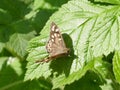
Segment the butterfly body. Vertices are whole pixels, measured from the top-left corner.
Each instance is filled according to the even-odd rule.
[[[53,59],[55,59],[59,57],[65,56],[69,54],[69,50],[66,46],[64,42],[63,38],[60,32],[60,30],[57,25],[53,22],[52,21],[51,26],[50,30],[51,28],[50,32],[50,36],[48,41],[46,45],[46,49],[49,54],[49,56],[41,61],[39,62],[47,62]]]

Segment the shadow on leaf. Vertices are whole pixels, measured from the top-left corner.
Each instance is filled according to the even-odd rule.
[[[62,34],[65,42],[66,43],[66,47],[69,48],[70,48],[70,54],[68,56],[64,57],[57,58],[57,60],[53,60],[50,66],[51,69],[52,67],[53,71],[53,72],[57,72],[57,75],[59,75],[63,73],[65,73],[66,77],[69,75],[71,66],[72,63],[74,58],[76,58],[76,55],[75,57],[73,47],[72,40],[68,34]]]

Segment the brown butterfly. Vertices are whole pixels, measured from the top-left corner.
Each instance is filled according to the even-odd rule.
[[[50,31],[51,29],[50,33],[50,37],[46,45],[46,49],[49,54],[50,55],[46,58],[42,60],[38,60],[37,62],[47,62],[53,59],[57,59],[56,58],[68,55],[70,50],[67,48],[66,47],[65,43],[62,36],[60,32],[60,30],[57,25],[53,22],[52,21],[51,26]]]

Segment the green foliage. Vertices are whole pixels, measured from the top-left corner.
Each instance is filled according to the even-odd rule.
[[[119,0],[94,0],[95,2],[99,2],[112,4],[120,4]]]
[[[119,65],[120,59],[120,42],[119,44],[120,36],[120,4],[120,0],[70,0],[72,1],[64,0],[14,0],[14,2],[11,0],[1,0],[0,3],[0,64],[0,90],[49,90],[53,89],[76,90],[120,90],[120,69]],[[49,38],[50,26],[51,22],[55,22],[57,24],[61,31],[67,47],[70,48],[70,56],[58,58],[49,62],[41,63],[36,63],[37,60],[41,60],[45,58],[49,55],[46,50],[45,46]]]
[[[120,51],[116,51],[116,52],[113,59],[113,70],[117,81],[120,83],[120,72],[119,74],[120,66],[119,68],[120,60]]]

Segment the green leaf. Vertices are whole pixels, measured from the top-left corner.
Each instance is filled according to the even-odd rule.
[[[117,90],[119,87],[120,89],[120,87],[116,81],[115,80],[112,69],[110,68],[112,68],[112,64],[109,62],[107,62],[107,58],[109,60],[113,58],[111,58],[113,55],[113,53],[111,53],[106,57],[107,56],[102,57],[104,56],[100,57],[97,57],[93,59],[94,61],[94,68],[92,68],[92,71],[94,71],[96,75],[95,76],[99,78],[96,80],[95,81],[96,84],[100,84],[101,89],[104,90],[110,89],[111,90]],[[95,78],[93,77],[92,77],[90,78]]]
[[[12,20],[12,16],[6,11],[2,9],[0,9],[0,24],[9,24]]]
[[[5,43],[8,41],[10,36],[13,31],[10,31],[10,27],[8,26],[5,27],[1,25],[0,28],[0,51],[1,53],[4,47],[5,47]]]
[[[29,9],[28,4],[31,4],[29,3],[24,3],[29,0],[15,0],[14,2],[11,0],[1,0],[0,3],[0,8],[4,9],[8,14],[9,16],[9,13],[11,17],[12,15],[12,21],[14,21],[18,20],[23,19],[26,13],[28,13],[29,10],[30,12],[30,7]],[[6,21],[8,17],[7,17],[5,21]],[[3,17],[4,17],[4,16],[3,15]]]
[[[47,76],[43,76],[46,70],[47,72],[51,72],[52,69],[53,81],[53,88],[57,88],[67,84],[69,84],[79,79],[94,65],[90,65],[90,61],[93,60],[93,57],[97,57],[99,56],[106,55],[106,56],[115,50],[119,50],[120,45],[119,40],[120,36],[118,32],[119,32],[119,14],[120,10],[119,6],[111,6],[109,7],[97,5],[94,4],[83,0],[73,0],[62,6],[57,12],[52,15],[41,32],[40,33],[41,35],[30,42],[29,46],[30,45],[28,50],[30,51],[28,58],[28,62],[27,69],[26,78],[28,75],[29,79],[37,78],[41,76],[46,77],[50,76],[50,73],[49,73],[45,75]],[[51,62],[46,63],[41,66],[43,64],[37,64],[39,66],[33,66],[36,65],[35,61],[40,59],[41,60],[46,57],[47,53],[45,49],[45,40],[47,41],[49,37],[50,26],[51,22],[55,22],[58,26],[63,34],[63,37],[65,41],[67,47],[70,48],[71,52],[70,53],[70,57],[68,56],[69,57],[58,58],[58,59]],[[38,67],[44,67],[45,68],[44,72],[41,68],[42,71],[38,73]],[[35,42],[35,46],[34,47],[33,42]],[[32,77],[33,73],[34,71],[34,77],[33,75]],[[32,74],[29,72],[32,71]],[[49,66],[46,65],[48,64]]]
[[[23,1],[19,0],[15,0],[14,2],[11,0],[1,0],[0,3],[0,25],[1,23],[0,28],[0,52],[2,53],[3,48],[6,48],[8,51],[9,52],[14,56],[16,56],[22,59],[24,58],[22,57],[26,55],[26,51],[25,51],[28,41],[34,36],[35,32],[34,32],[30,22],[29,22],[26,20],[24,20],[24,17],[27,12],[28,14],[28,2],[27,2],[28,0]],[[27,3],[24,3],[25,2]]]
[[[84,76],[80,79],[76,81],[75,81],[69,85],[66,85],[64,89],[65,90],[118,90],[119,88],[119,84],[118,87],[116,83],[116,85],[112,85],[114,84],[114,81],[113,83],[111,79],[107,79],[106,82],[100,82],[100,77],[98,76],[99,75],[91,71],[89,71],[84,75],[86,76]]]
[[[91,62],[84,67],[83,69],[79,70],[76,72],[71,73],[69,76],[67,76],[64,74],[59,75],[59,77],[57,77],[53,78],[53,82],[52,80],[53,84],[53,89],[60,87],[64,85],[69,84],[75,81],[76,80],[78,80],[83,77],[86,72],[90,69],[92,69],[93,65],[93,61]]]
[[[22,58],[26,55],[27,51],[26,53],[26,48],[28,44],[28,42],[33,36],[34,38],[35,30],[34,32],[32,26],[31,28],[31,23],[26,20],[22,20],[20,21],[14,23],[14,24],[12,23],[11,25],[4,27],[5,26],[0,26],[0,45],[1,45],[0,49],[1,53],[4,47],[5,48],[14,56],[18,56],[20,59],[24,59]]]
[[[119,86],[114,80],[114,76],[113,76],[111,68],[112,68],[111,64],[105,61],[105,57],[101,56],[103,57],[99,57],[93,58],[94,59],[90,62],[88,63],[91,65],[91,69],[84,75],[86,76],[84,76],[80,79],[76,81],[74,81],[74,82],[70,84],[65,86],[65,90],[81,90],[79,89],[84,90],[86,90],[91,89],[89,90],[94,90],[98,89],[99,90],[99,89],[104,90],[109,90],[107,89],[112,90],[116,90],[120,87]],[[59,86],[60,84],[65,82],[62,82],[62,79],[60,83],[60,81],[54,83],[59,83],[58,84]],[[53,84],[55,85],[57,84],[55,84]]]
[[[59,9],[60,6],[70,0],[54,0],[56,1],[52,0],[46,0],[48,1],[44,0],[34,0],[33,4],[31,8],[32,8],[32,11],[25,16],[25,18],[30,19],[31,17],[31,21],[33,26],[38,33],[43,29],[43,25],[44,27],[46,23],[49,18],[53,13],[54,12]]]
[[[93,46],[93,54],[96,56],[103,55],[101,54],[107,55],[111,52],[115,51],[113,50],[118,50],[120,45],[119,40],[119,33],[116,32],[119,32],[119,18],[118,13],[119,15],[119,10],[118,8],[120,7],[115,6],[114,8],[114,5],[111,9],[107,9],[97,17],[96,18],[93,29],[92,30],[90,38],[89,38],[91,46]]]
[[[46,56],[47,56],[44,44],[45,44],[46,40],[44,38],[46,37],[37,37],[33,39],[30,41],[30,43],[28,49],[29,52],[32,52],[28,55],[27,60],[29,61],[27,65],[27,71],[25,76],[25,80],[27,80],[31,79],[32,81],[32,79],[42,77],[42,76],[46,78],[51,75],[51,70],[49,68],[49,64],[51,63],[43,63],[39,64],[41,63],[37,63],[35,62],[41,58],[43,58],[41,60]],[[39,47],[40,46],[42,47]]]
[[[100,83],[97,83],[98,78],[96,74],[94,72],[90,71],[86,73],[85,76],[83,76],[80,80],[76,81],[69,85],[66,85],[64,90],[101,90],[100,86],[99,88]]]
[[[48,82],[44,80],[34,80],[32,81],[28,81],[26,82],[20,81],[13,83],[10,84],[5,86],[5,87],[0,88],[0,90],[22,90],[20,89],[25,90],[51,90],[52,85]]]
[[[107,78],[105,77],[112,78],[111,76],[112,74],[110,70],[111,68],[111,64],[107,63],[109,62],[102,61],[104,60],[103,57],[97,57],[93,59],[94,61],[94,68],[91,69],[98,75],[101,80],[101,82],[106,82],[104,80]]]
[[[0,60],[0,66],[1,64],[0,71],[0,90],[21,90],[21,88],[24,90],[34,90],[32,89],[37,90],[42,89],[51,90],[52,85],[51,84],[50,82],[46,81],[43,79],[36,80],[24,82],[23,81],[24,74],[25,68],[22,63],[19,62],[21,61],[16,58],[12,57],[7,58],[9,57],[1,57]]]
[[[36,35],[35,29],[36,27],[33,28],[34,25],[33,24],[32,20],[37,19],[36,17],[41,14],[37,12],[40,11],[39,9],[35,11],[37,14],[36,16],[32,14],[32,18],[26,18],[27,15],[34,10],[33,8],[33,4],[35,0],[14,0],[16,1],[8,0],[0,0],[0,56],[4,56],[2,57],[0,57],[0,90],[22,90],[20,89],[27,90],[51,90],[52,85],[51,84],[49,81],[42,78],[38,80],[28,81],[24,82],[23,80],[23,76],[24,78],[26,67],[25,69],[26,61],[22,61],[23,59],[25,60],[27,55],[26,48],[28,44],[28,41]],[[48,18],[52,13],[53,12],[43,14],[43,12],[47,12],[43,10],[41,11],[44,11],[40,13],[44,16],[47,14],[49,16],[46,16],[44,20],[41,16],[38,23],[40,22],[43,23],[41,19],[43,19],[44,23],[38,27],[42,28],[43,27],[45,23]],[[5,56],[9,56],[10,57],[5,57]],[[45,73],[44,77],[46,75]],[[47,11],[49,12],[49,10]],[[49,66],[48,64],[47,66]],[[47,19],[46,18],[47,17]]]
[[[113,71],[116,79],[119,84],[120,82],[120,51],[116,51],[113,59]]]
[[[0,88],[6,87],[8,87],[6,86],[11,84],[12,86],[12,83],[16,83],[16,85],[18,81],[19,83],[20,77],[18,76],[22,75],[23,71],[21,67],[21,65],[18,59],[16,58],[11,57],[7,59],[6,60],[8,61],[3,63],[2,68],[0,72],[1,73],[0,76]],[[0,61],[2,61],[2,59],[5,61],[4,58],[1,57],[0,59],[1,59]],[[12,78],[13,77],[15,78]]]
[[[2,68],[2,67],[7,59],[9,58],[7,57],[1,57],[0,60],[0,72]]]
[[[49,1],[41,0],[35,0],[34,4],[34,8],[33,6],[34,10],[35,10],[39,8],[46,9],[55,9],[56,7],[56,9],[62,5],[62,4],[66,3],[68,3],[66,2],[70,0],[66,0],[62,1],[64,0],[60,0],[52,1],[54,0]]]
[[[0,53],[1,53],[4,47],[4,43],[1,43],[0,41]]]
[[[96,2],[108,3],[113,4],[120,4],[120,1],[118,0],[93,0]]]
[[[30,23],[27,21],[23,21],[25,20],[21,21],[15,23],[10,26],[13,28],[10,28],[11,32],[12,32],[10,36],[9,34],[9,40],[6,44],[6,47],[5,48],[14,55],[19,57],[20,59],[24,59],[23,58],[26,54],[27,53],[26,50],[28,43],[29,40],[33,37],[34,37],[35,31],[31,30],[34,28],[32,28]]]
[[[35,10],[41,8],[43,8],[46,9],[44,8],[49,9],[52,7],[53,7],[50,3],[45,1],[46,0],[36,0],[34,1],[34,5],[33,9]]]

